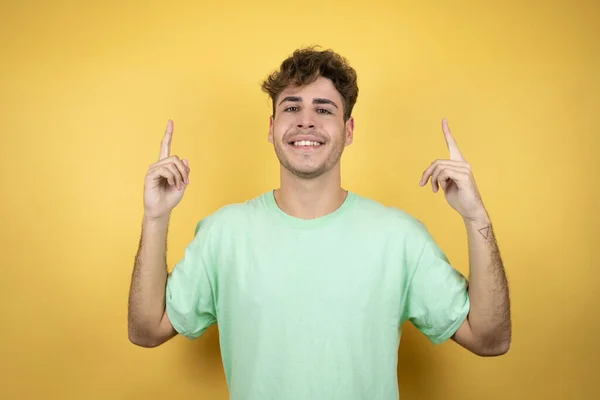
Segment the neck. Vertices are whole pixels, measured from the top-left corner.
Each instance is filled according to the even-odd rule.
[[[321,217],[331,213],[340,207],[346,198],[348,192],[341,187],[341,181],[339,171],[335,168],[327,173],[317,178],[311,179],[303,179],[293,175],[286,170],[282,169],[280,181],[280,188],[274,191],[275,200],[282,211],[294,217],[304,219],[311,219]]]

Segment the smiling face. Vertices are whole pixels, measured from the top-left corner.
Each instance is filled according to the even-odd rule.
[[[344,121],[343,99],[330,80],[319,76],[314,82],[304,86],[290,86],[283,90],[277,98],[275,106],[275,116],[270,117],[269,142],[273,144],[277,156],[283,168],[293,175],[305,179],[314,179],[339,166],[339,161],[346,146],[352,143],[354,123],[352,118]]]

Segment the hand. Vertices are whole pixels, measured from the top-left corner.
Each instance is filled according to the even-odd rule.
[[[425,170],[419,183],[421,187],[425,185],[431,177],[432,192],[437,193],[440,187],[443,189],[446,199],[450,206],[454,209],[466,220],[474,220],[485,215],[486,212],[471,170],[471,166],[466,162],[459,149],[457,144],[450,131],[446,119],[442,120],[442,128],[450,155],[450,160],[436,160]]]
[[[161,145],[159,159],[156,163],[150,165],[145,177],[144,194],[144,210],[145,214],[148,218],[157,219],[167,216],[176,205],[180,202],[189,183],[189,176],[190,168],[187,160],[181,160],[176,156],[170,156],[170,152],[173,130],[173,121],[169,119]]]

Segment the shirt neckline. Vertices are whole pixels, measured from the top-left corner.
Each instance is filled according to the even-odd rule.
[[[356,194],[350,191],[347,191],[346,197],[340,206],[332,212],[326,215],[320,217],[309,219],[304,219],[292,216],[283,211],[276,202],[275,198],[274,189],[264,194],[268,209],[275,214],[284,223],[299,228],[310,229],[324,226],[329,223],[338,218],[348,210],[356,200]]]

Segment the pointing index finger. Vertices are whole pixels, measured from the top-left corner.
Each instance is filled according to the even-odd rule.
[[[444,118],[442,121],[442,128],[448,149],[450,153],[450,160],[463,161],[464,159],[461,153],[455,140],[451,133],[446,119]]]
[[[173,121],[169,118],[167,125],[161,144],[159,159],[160,160],[169,157],[170,153],[171,144],[173,129]]]

